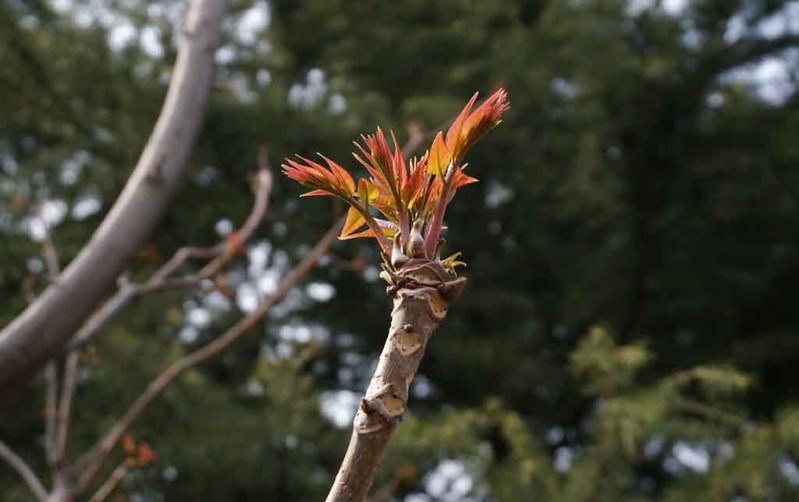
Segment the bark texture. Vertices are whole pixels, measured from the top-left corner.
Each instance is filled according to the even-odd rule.
[[[179,53],[165,103],[153,132],[123,192],[90,241],[54,283],[18,317],[0,333],[0,393],[28,376],[58,352],[112,288],[118,276],[157,223],[176,186],[201,125],[213,77],[214,55],[218,41],[226,0],[195,0],[187,16]]]
[[[340,469],[326,501],[331,502],[362,502],[366,499],[383,453],[394,430],[407,409],[409,387],[421,363],[428,341],[439,324],[446,316],[450,301],[457,297],[465,280],[446,281],[446,272],[436,263],[428,262],[398,274],[383,274],[390,284],[388,291],[393,298],[393,307],[389,332],[376,369],[354,419],[352,436]]]

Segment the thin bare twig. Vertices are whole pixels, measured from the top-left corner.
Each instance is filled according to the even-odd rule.
[[[57,363],[53,360],[47,363],[45,370],[46,392],[44,416],[45,422],[45,449],[49,465],[55,465],[55,445],[56,441],[55,437],[58,393],[58,384]]]
[[[67,353],[61,385],[61,394],[56,417],[54,455],[53,456],[53,463],[57,473],[63,470],[63,464],[65,456],[68,433],[73,400],[75,391],[77,372],[80,356],[79,351],[74,350]]]
[[[267,165],[263,164],[253,179],[255,198],[252,209],[246,220],[235,233],[236,242],[232,243],[226,240],[208,248],[192,247],[184,247],[180,249],[143,284],[136,284],[125,281],[121,281],[118,291],[93,315],[88,320],[67,344],[69,351],[84,346],[100,333],[108,323],[127,307],[131,301],[149,293],[167,289],[195,287],[219,273],[235,255],[241,245],[249,239],[266,215],[272,183],[272,175]],[[215,258],[197,273],[178,278],[171,277],[190,258]]]
[[[45,502],[47,498],[47,492],[39,479],[27,463],[2,441],[0,441],[0,458],[4,459],[23,479],[27,485],[39,501]]]
[[[344,221],[343,219],[336,222],[307,254],[303,258],[300,263],[291,270],[278,285],[276,291],[261,303],[258,308],[235,324],[222,335],[201,348],[174,362],[155,378],[124,414],[92,448],[87,455],[89,464],[80,476],[77,492],[82,492],[87,488],[96,476],[104,461],[121,437],[131,424],[162,390],[184,371],[216,355],[253,327],[264,317],[271,307],[283,298],[293,286],[303,278],[314,266],[318,260],[334,243]]]
[[[122,461],[114,470],[109,477],[100,487],[89,500],[89,502],[101,502],[108,497],[128,472],[125,461]]]
[[[45,425],[45,436],[44,440],[46,457],[49,464],[54,466],[55,460],[55,428],[56,421],[58,398],[58,371],[56,361],[52,360],[47,363],[44,371],[45,383],[45,406],[43,414]],[[27,302],[30,303],[35,300],[34,285],[36,279],[34,275],[29,275],[22,282],[22,286],[23,294]]]
[[[46,368],[47,388],[47,413],[46,440],[48,444],[48,460],[53,469],[54,485],[59,486],[64,485],[64,462],[72,404],[74,396],[77,369],[80,355],[78,351],[72,350],[67,355],[61,385],[58,385],[57,363],[53,360],[49,362]],[[52,284],[58,281],[61,269],[56,246],[47,227],[46,222],[42,219],[41,223],[44,229],[42,252],[47,268],[49,281]],[[56,399],[58,404],[56,409]]]

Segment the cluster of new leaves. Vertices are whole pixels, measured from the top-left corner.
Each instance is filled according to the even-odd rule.
[[[352,155],[368,171],[369,177],[355,181],[348,171],[332,160],[320,154],[326,166],[298,155],[299,161],[288,159],[282,167],[286,175],[313,190],[302,196],[330,195],[341,198],[351,206],[339,239],[373,237],[377,240],[386,259],[395,268],[411,260],[440,260],[439,247],[445,210],[456,190],[477,180],[464,173],[466,165],[461,162],[469,148],[484,134],[498,124],[509,107],[506,91],[499,89],[474,110],[477,92],[470,100],[452,124],[445,135],[441,132],[437,134],[429,150],[419,158],[405,159],[393,133],[390,133],[393,149],[380,127],[375,134],[361,136],[363,144],[355,143],[359,151]],[[451,271],[461,263],[454,254],[441,262]],[[381,217],[371,214],[370,207],[374,209]]]

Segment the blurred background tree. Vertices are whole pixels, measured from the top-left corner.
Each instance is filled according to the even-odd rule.
[[[799,108],[795,91],[799,65],[799,2],[771,0],[379,1],[234,1],[217,59],[217,81],[211,107],[185,181],[153,238],[130,269],[132,277],[145,277],[182,244],[211,245],[246,217],[252,200],[246,178],[255,169],[258,144],[267,142],[275,166],[284,155],[322,151],[343,162],[355,137],[379,125],[396,129],[402,142],[409,127],[440,128],[473,92],[506,85],[513,103],[507,121],[470,154],[470,172],[482,182],[463,190],[449,214],[453,244],[469,261],[469,287],[433,339],[413,389],[412,414],[400,428],[376,482],[388,501],[786,501],[799,499],[799,317],[794,290],[799,277],[799,141]],[[134,425],[130,433],[158,451],[158,460],[125,476],[113,496],[120,500],[321,500],[329,488],[349,436],[349,421],[381,346],[389,304],[378,281],[376,250],[356,241],[336,246],[310,278],[276,307],[256,332],[176,382]],[[39,251],[45,223],[65,263],[84,245],[124,184],[157,115],[174,59],[174,39],[187,6],[184,2],[119,0],[1,0],[0,19],[0,322],[3,326],[25,307],[21,285],[32,276],[42,288],[47,273]],[[137,303],[91,346],[80,368],[69,454],[83,452],[169,361],[215,337],[274,288],[278,279],[330,225],[339,207],[324,200],[296,201],[300,188],[277,176],[269,218],[225,280],[235,293],[168,292]],[[42,446],[44,387],[40,378],[2,404],[0,437],[41,472],[46,471]],[[0,469],[0,501],[32,501],[27,489],[4,464]]]

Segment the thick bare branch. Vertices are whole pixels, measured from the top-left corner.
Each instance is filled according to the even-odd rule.
[[[448,281],[448,273],[436,262],[427,262],[397,276],[385,275],[392,286],[388,289],[392,293],[394,305],[389,333],[375,371],[364,397],[360,402],[354,421],[352,435],[345,457],[326,501],[331,502],[364,502],[372,484],[383,453],[397,424],[407,410],[408,390],[420,364],[430,337],[447,313],[450,301],[458,296],[464,283],[463,279]]]
[[[12,450],[2,441],[0,441],[0,457],[8,463],[23,479],[39,501],[45,502],[47,498],[47,492],[41,482],[27,463]]]
[[[130,425],[164,388],[172,382],[175,378],[188,369],[218,354],[242,335],[251,329],[264,317],[271,307],[283,298],[315,265],[318,260],[335,242],[344,220],[339,220],[283,279],[279,284],[275,292],[266,299],[252,312],[235,324],[222,335],[203,347],[174,362],[156,378],[149,385],[125,413],[92,448],[87,456],[88,465],[81,474],[77,490],[79,493],[87,489],[99,471],[104,461]]]
[[[205,280],[214,277],[233,257],[238,249],[225,240],[209,248],[184,247],[179,250],[143,284],[134,284],[127,281],[121,281],[118,291],[86,322],[67,345],[68,350],[74,350],[85,345],[101,332],[108,323],[126,308],[131,301],[149,293],[166,289],[198,286]],[[239,246],[244,244],[251,236],[266,215],[272,183],[272,172],[264,164],[253,179],[255,196],[253,207],[245,222],[235,234]],[[198,273],[178,278],[171,276],[190,258],[215,258]]]
[[[164,106],[151,136],[123,192],[90,241],[66,269],[56,284],[51,284],[41,296],[0,333],[0,390],[5,390],[23,380],[61,350],[64,345],[109,291],[129,260],[135,253],[158,222],[177,184],[202,122],[213,76],[214,54],[218,41],[225,4],[225,0],[195,0],[188,14],[176,64]]]

